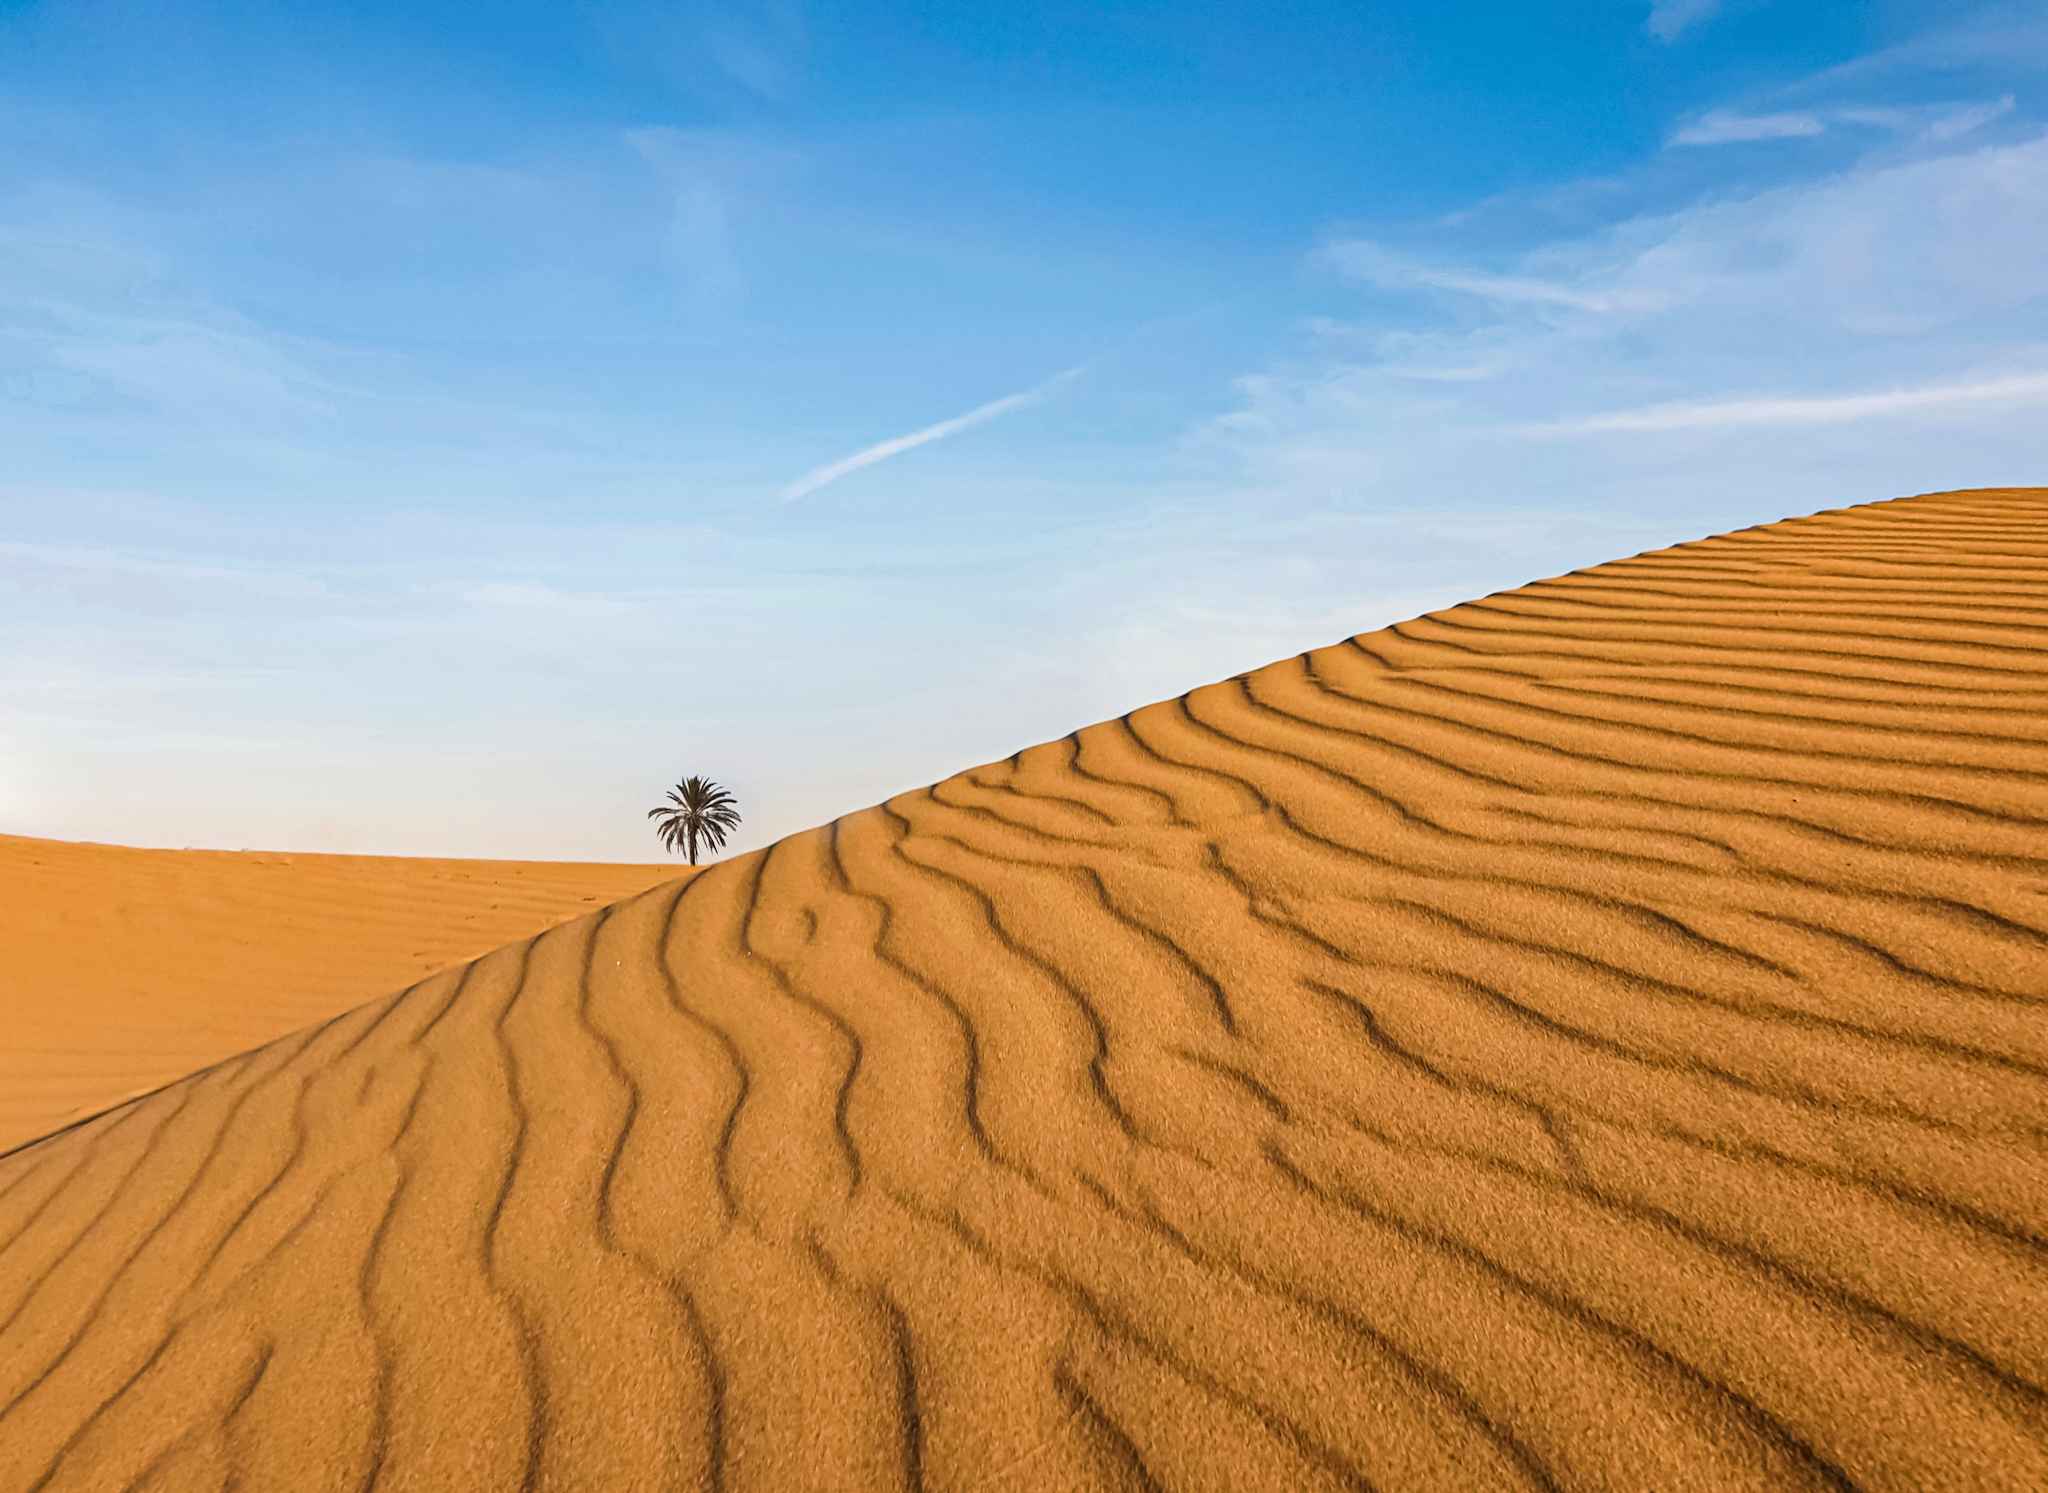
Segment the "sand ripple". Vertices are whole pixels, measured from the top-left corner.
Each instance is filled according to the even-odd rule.
[[[675,867],[650,865],[145,849],[0,835],[0,991],[0,1153],[505,942],[675,878]]]

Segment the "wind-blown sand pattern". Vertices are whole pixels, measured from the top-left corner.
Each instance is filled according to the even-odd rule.
[[[1317,650],[1022,752],[598,912],[256,1051],[0,1162],[0,1486],[11,1488],[2048,1489],[2048,491],[1953,493],[1826,513],[1603,564]]]
[[[144,849],[0,836],[0,1152],[478,954],[679,875],[678,866]]]

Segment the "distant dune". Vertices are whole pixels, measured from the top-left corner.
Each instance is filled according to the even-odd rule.
[[[0,1151],[469,958],[684,873],[678,866],[531,862],[141,849],[0,836],[0,1128]]]
[[[1942,494],[1825,513],[1598,565],[1310,652],[1024,751],[618,904],[283,1038],[0,1162],[0,1488],[330,1489],[2044,1489],[2048,1470],[2048,489]]]

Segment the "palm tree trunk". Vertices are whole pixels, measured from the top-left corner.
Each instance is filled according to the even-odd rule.
[[[686,826],[686,833],[689,861],[693,869],[697,864],[697,831],[694,825]]]

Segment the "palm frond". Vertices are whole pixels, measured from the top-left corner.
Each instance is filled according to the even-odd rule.
[[[710,780],[693,774],[667,791],[664,804],[648,811],[647,817],[656,821],[657,836],[671,853],[691,845],[693,841],[714,850],[723,848],[728,835],[739,827],[742,818],[733,793]]]

